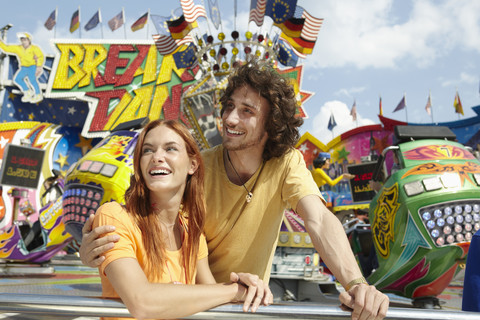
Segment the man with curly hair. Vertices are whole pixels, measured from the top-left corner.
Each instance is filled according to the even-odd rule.
[[[241,66],[230,76],[227,87],[220,101],[222,105],[221,115],[223,123],[222,144],[203,152],[205,167],[205,190],[207,206],[205,233],[208,243],[210,267],[217,281],[228,281],[229,271],[241,270],[258,275],[268,283],[279,231],[285,208],[293,208],[304,220],[306,229],[322,259],[346,289],[340,296],[341,303],[353,309],[352,319],[382,319],[386,315],[389,301],[387,296],[367,284],[357,264],[342,226],[338,219],[327,209],[318,188],[306,166],[302,154],[294,147],[300,136],[298,128],[304,121],[296,116],[297,102],[293,88],[284,77],[266,63],[252,60]],[[90,223],[86,222],[81,251],[82,262],[94,267],[103,260],[100,254],[112,245],[109,241],[115,240],[113,235],[96,240],[97,235],[108,230],[90,230]]]

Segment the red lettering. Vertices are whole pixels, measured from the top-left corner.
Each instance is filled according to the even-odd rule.
[[[174,119],[178,119],[180,115],[180,107],[182,92],[187,90],[188,86],[184,88],[182,88],[182,84],[178,84],[171,87],[171,98],[169,97],[165,102],[162,107],[164,115],[164,119],[167,120]]]
[[[150,45],[137,45],[138,53],[133,61],[128,68],[117,82],[115,83],[115,87],[126,85],[132,83],[134,74],[135,74],[136,70],[140,67],[149,51],[150,47]]]
[[[89,132],[100,132],[105,130],[105,126],[109,119],[110,115],[108,112],[110,100],[113,99],[121,99],[127,90],[124,89],[115,89],[117,90],[112,90],[93,92],[87,92],[86,95],[94,97],[99,99],[93,118],[90,125]]]
[[[132,45],[111,45],[108,53],[106,65],[105,69],[104,78],[107,84],[114,84],[120,79],[122,75],[115,72],[119,68],[123,68],[127,66],[130,60],[129,58],[119,58],[120,52],[131,52],[136,50]]]

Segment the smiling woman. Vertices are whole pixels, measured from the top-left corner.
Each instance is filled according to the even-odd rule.
[[[186,127],[176,121],[156,120],[148,124],[140,135],[134,151],[134,173],[131,177],[130,185],[125,194],[126,206],[114,202],[106,203],[99,208],[95,216],[94,226],[114,225],[119,240],[112,249],[105,253],[105,259],[99,268],[102,285],[102,296],[112,298],[121,298],[132,315],[137,318],[173,318],[186,316],[225,303],[239,301],[252,301],[249,297],[259,297],[263,304],[268,304],[272,298],[270,290],[260,280],[257,286],[244,286],[253,275],[232,272],[230,282],[222,284],[216,284],[209,267],[206,241],[203,232],[205,213],[204,188],[204,166],[197,144]],[[181,308],[171,308],[172,305],[181,305]]]

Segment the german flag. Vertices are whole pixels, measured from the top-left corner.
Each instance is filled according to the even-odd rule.
[[[134,32],[139,30],[143,28],[145,28],[144,27],[148,21],[149,12],[148,14],[148,12],[146,13],[140,17],[137,21],[132,24],[131,29]]]
[[[80,14],[79,9],[75,11],[72,16],[71,21],[70,27],[69,31],[72,33],[79,28],[80,22]]]
[[[198,25],[196,21],[192,23],[188,23],[185,19],[184,15],[181,16],[181,17],[175,20],[169,21],[167,21],[168,28],[170,32],[173,39],[181,39],[185,37],[192,29],[198,27]]]
[[[279,24],[275,23],[273,25],[281,29],[283,33],[289,36],[289,37],[296,38],[300,37],[305,21],[305,19],[303,18],[290,18]]]
[[[287,41],[295,50],[301,53],[306,54],[310,54],[313,52],[313,48],[315,44],[315,41],[310,41],[306,40],[301,37],[290,37],[283,32],[282,33],[280,37]]]

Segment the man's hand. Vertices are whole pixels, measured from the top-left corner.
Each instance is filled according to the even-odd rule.
[[[343,304],[353,310],[352,313],[352,320],[358,320],[372,319],[379,320],[385,318],[389,304],[389,298],[374,287],[366,284],[354,285],[348,292],[341,292],[339,299]]]
[[[273,302],[273,295],[268,285],[267,285],[256,275],[251,274],[247,273],[238,273],[232,272],[230,275],[230,281],[244,285],[247,289],[246,295],[240,300],[244,300],[243,311],[247,312],[250,307],[252,312],[256,312],[260,304],[267,306]]]
[[[108,233],[115,231],[115,227],[108,225],[98,227],[92,230],[92,226],[94,218],[94,214],[91,214],[85,223],[82,229],[82,240],[79,252],[81,260],[83,264],[93,268],[97,267],[106,259],[102,254],[115,246],[113,244],[119,240],[119,236],[114,234],[103,236]]]

